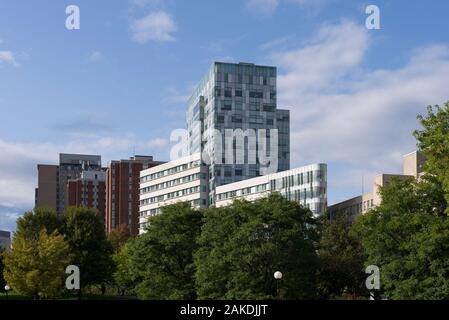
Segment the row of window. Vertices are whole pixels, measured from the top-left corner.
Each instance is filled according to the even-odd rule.
[[[276,84],[276,75],[271,72],[270,76],[265,76],[268,75],[265,71],[259,71],[262,73],[258,75],[257,72],[253,75],[247,74],[236,73],[233,71],[230,73],[217,72],[217,81],[221,82],[232,83],[240,83],[260,85],[272,85],[272,86]]]
[[[235,97],[239,98],[243,98],[243,90],[239,89],[221,89],[220,87],[216,87],[215,90],[215,96],[218,97],[231,98]],[[245,92],[247,93],[249,98],[258,99],[263,99],[264,97],[264,92],[261,90],[251,90]],[[275,99],[276,97],[276,92],[272,90],[269,94],[269,98],[271,99]]]
[[[231,177],[233,176],[232,174],[234,170],[234,176],[238,177],[243,175],[243,169],[239,168],[237,168],[233,170],[231,168],[225,167],[224,170],[223,176],[226,177]],[[249,168],[251,169],[248,171],[248,175],[252,177],[259,176],[260,176],[260,174],[259,170]],[[215,177],[221,177],[221,170],[220,168],[216,168],[215,173]],[[223,157],[222,162],[222,163],[226,163],[226,159],[224,158]],[[210,172],[211,177],[209,178],[212,178],[212,174]],[[257,159],[257,163],[259,163],[258,161]]]
[[[374,201],[373,199],[369,199],[371,200],[364,201],[350,206],[342,210],[344,212],[347,214],[349,214],[354,215],[363,213],[372,208],[374,208]]]
[[[315,181],[322,182],[323,178],[323,173],[319,170],[317,171],[309,171],[307,172],[280,178],[280,179],[270,181],[272,185],[272,190],[279,189],[287,188],[295,186],[307,184],[311,184]]]
[[[200,160],[196,160],[198,161],[193,161],[187,164],[180,165],[169,169],[151,174],[140,178],[141,183],[149,181],[156,179],[173,174],[193,168],[198,167],[200,164]]]
[[[206,179],[207,177],[205,173],[198,173],[168,181],[154,185],[140,189],[140,194],[143,194],[151,192],[168,188],[185,183],[186,183],[201,179]]]
[[[158,196],[153,197],[146,199],[140,201],[140,205],[146,205],[160,202],[173,199],[176,198],[185,196],[191,194],[200,192],[206,192],[206,186],[196,186],[194,187],[188,188],[165,194]]]
[[[146,218],[151,217],[157,215],[161,213],[161,208],[154,208],[154,209],[143,211],[140,212],[140,217],[142,218]],[[208,205],[206,199],[194,199],[196,200],[189,201],[189,202],[192,207],[197,207],[204,206]],[[141,230],[142,230],[146,229],[149,223],[148,220],[147,222],[139,223],[139,226]]]
[[[304,202],[309,199],[318,198],[323,198],[326,194],[326,188],[324,187],[312,187],[310,188],[298,189],[286,192],[281,192],[281,196],[282,195],[289,200],[299,202],[304,201]]]
[[[304,201],[318,197],[323,197],[326,193],[326,188],[322,187],[314,187],[312,188],[305,188],[299,191],[299,189],[287,192],[281,192],[282,195],[289,200],[299,202]],[[274,189],[271,189],[273,185],[267,184],[263,184],[255,186],[231,191],[223,193],[217,195],[217,201],[232,199],[236,197],[243,197],[249,195],[267,191],[268,190],[274,191]]]
[[[267,191],[268,187],[268,184],[262,184],[256,186],[245,188],[239,190],[235,190],[223,193],[217,195],[217,201],[225,200],[230,199],[237,197],[244,196],[251,194]]]
[[[153,209],[142,211],[139,214],[141,218],[144,218],[153,216],[157,215],[161,213],[162,208],[153,208]],[[194,207],[206,206],[206,199],[194,199],[196,200],[189,201],[186,203],[190,203],[191,206]]]
[[[273,112],[276,110],[276,106],[272,104],[263,104],[251,102],[251,103],[247,104],[246,110],[247,108],[249,111],[266,112]],[[222,102],[224,103],[219,103],[221,111],[231,111],[232,109],[232,101],[228,100],[226,100]],[[234,110],[237,111],[243,111],[243,103],[241,102],[235,102],[234,105]],[[209,115],[209,110],[206,110],[206,117],[210,116]],[[285,122],[284,117],[286,116],[281,116],[280,119]]]

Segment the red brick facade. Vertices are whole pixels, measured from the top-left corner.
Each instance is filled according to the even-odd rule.
[[[85,180],[81,179],[71,180],[68,183],[68,206],[83,206],[96,209],[104,216],[105,215],[106,201],[106,185],[104,181]]]
[[[138,235],[139,231],[139,193],[140,171],[157,165],[162,163],[152,161],[152,157],[138,157],[128,160],[112,161],[109,166],[106,173],[106,209],[105,220],[106,230],[108,233],[122,225],[127,226],[133,236]]]

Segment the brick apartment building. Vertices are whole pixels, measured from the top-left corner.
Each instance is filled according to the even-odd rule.
[[[67,188],[68,202],[68,206],[83,206],[96,209],[105,217],[106,201],[106,172],[103,170],[96,170],[92,171],[83,171],[80,178],[69,180]]]
[[[106,176],[106,203],[105,226],[108,233],[122,225],[129,227],[131,235],[139,235],[139,195],[140,171],[165,163],[164,162],[154,161],[152,156],[137,156],[137,155],[126,160],[111,161],[107,169]]]

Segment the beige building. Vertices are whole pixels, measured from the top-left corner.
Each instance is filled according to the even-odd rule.
[[[59,177],[59,165],[53,165],[37,164],[38,174],[38,186],[35,190],[35,207],[47,208],[51,208],[56,210],[57,206],[58,181]]]
[[[388,185],[393,178],[404,178],[413,177],[417,179],[423,175],[423,166],[425,162],[425,157],[419,151],[415,151],[408,154],[403,157],[403,174],[381,174],[373,178],[372,192],[367,193],[341,202],[328,207],[328,213],[330,217],[334,217],[339,212],[343,212],[348,214],[353,217],[364,213],[380,204],[382,200],[380,194],[380,188]]]

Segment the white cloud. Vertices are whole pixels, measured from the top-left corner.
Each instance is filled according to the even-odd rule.
[[[273,13],[277,8],[280,2],[280,0],[247,0],[247,6],[249,10],[254,10],[258,12],[256,13],[260,13],[265,15]]]
[[[16,67],[20,66],[20,65],[16,60],[14,53],[10,51],[0,51],[0,65],[3,61],[3,63],[9,64]]]
[[[34,205],[34,190],[37,184],[37,163],[57,164],[59,153],[75,153],[98,154],[102,156],[103,165],[106,165],[108,161],[113,159],[124,158],[124,155],[131,155],[133,151],[142,154],[154,154],[155,152],[165,154],[165,148],[170,144],[168,139],[159,138],[137,141],[136,137],[132,134],[117,136],[96,136],[91,134],[88,139],[81,136],[77,138],[71,137],[68,142],[60,143],[31,143],[19,141],[7,141],[0,138],[0,148],[1,152],[0,163],[0,207],[10,207],[31,209]]]
[[[132,36],[133,41],[140,43],[145,43],[149,41],[166,42],[171,41],[175,41],[173,34],[177,29],[176,25],[170,14],[162,10],[158,10],[160,11],[155,11],[142,18],[134,20],[131,26]]]
[[[413,150],[416,145],[411,132],[419,126],[415,116],[424,112],[427,104],[440,104],[449,99],[449,47],[445,45],[434,45],[418,49],[412,52],[409,61],[400,67],[389,69],[363,70],[362,63],[371,45],[368,31],[361,25],[348,21],[344,21],[338,24],[323,26],[317,36],[305,46],[289,51],[272,54],[273,65],[279,65],[278,88],[279,105],[291,108],[291,139],[293,166],[313,162],[341,163],[356,170],[364,170],[375,173],[400,173],[401,155]]]

